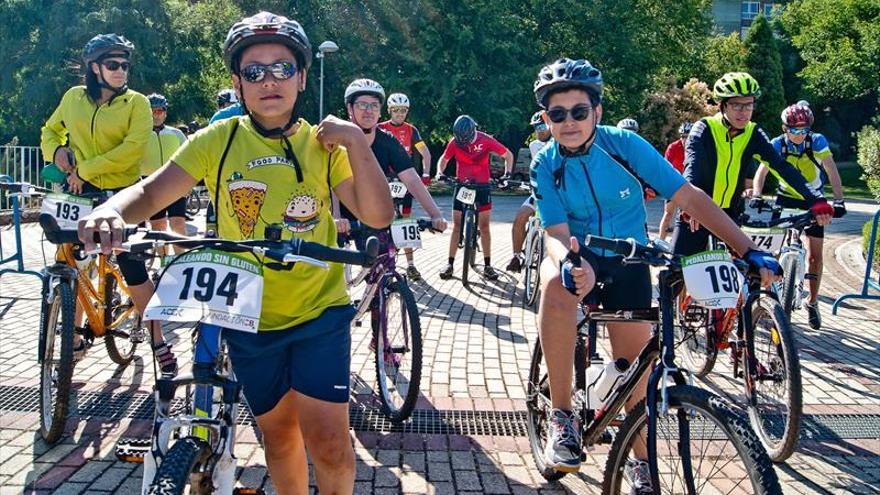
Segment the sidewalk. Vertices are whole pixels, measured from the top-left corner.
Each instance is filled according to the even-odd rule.
[[[498,282],[474,281],[469,291],[457,278],[443,282],[437,275],[445,264],[448,235],[424,235],[424,249],[415,256],[425,281],[412,285],[421,311],[424,340],[423,394],[410,432],[390,432],[373,410],[375,375],[367,327],[353,328],[353,440],[357,452],[357,493],[492,493],[513,494],[600,493],[605,449],[595,449],[579,474],[551,484],[543,480],[534,468],[524,424],[524,388],[531,350],[536,336],[536,315],[520,305],[522,287],[518,279],[504,273]],[[148,346],[139,347],[136,362],[119,370],[98,344],[76,368],[73,379],[80,412],[69,419],[67,436],[51,449],[39,437],[37,403],[39,372],[36,362],[37,329],[39,317],[39,286],[35,277],[7,275],[0,278],[0,493],[138,493],[142,468],[115,461],[115,442],[122,436],[148,436],[151,411],[141,407],[154,382]],[[826,269],[820,303],[825,327],[819,332],[807,327],[805,311],[794,314],[801,352],[807,425],[797,454],[776,469],[787,493],[879,493],[880,481],[880,303],[855,301],[842,306],[837,317],[830,314],[831,303],[839,294],[859,289],[861,282],[835,260],[835,249],[852,238],[878,206],[848,202],[851,213],[827,230],[825,254]],[[274,494],[266,472],[264,456],[251,426],[243,425],[238,432],[239,482],[246,487],[263,487]],[[496,198],[492,217],[493,266],[503,269],[510,257],[510,222],[522,198]],[[737,399],[740,387],[730,378],[726,356],[721,356],[706,386]],[[37,226],[28,224],[24,229],[27,267],[43,265]],[[170,336],[181,363],[189,363],[189,325],[170,326]],[[651,229],[655,231],[661,207],[655,201],[650,208]],[[12,232],[1,228],[5,249]],[[440,198],[446,212],[451,198]],[[460,276],[460,254],[455,276]]]

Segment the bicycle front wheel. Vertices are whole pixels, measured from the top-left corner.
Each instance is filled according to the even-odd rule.
[[[790,320],[791,315],[794,303],[797,280],[797,265],[798,261],[797,256],[787,255],[782,263],[784,272],[784,281],[782,287],[782,293],[780,299],[785,316]]]
[[[379,395],[383,411],[392,422],[402,422],[409,418],[415,406],[419,393],[422,362],[422,336],[416,301],[404,277],[392,275],[385,279],[384,292],[384,304],[379,308],[380,314],[379,325],[374,328],[376,347],[375,358]]]
[[[138,344],[143,338],[142,320],[140,314],[133,308],[134,303],[117,285],[115,275],[107,274],[104,281],[104,324],[107,329],[103,339],[109,356],[115,363],[125,366],[129,364],[133,358]]]
[[[751,388],[751,397],[748,409],[750,421],[773,462],[783,462],[794,452],[799,438],[802,412],[802,384],[796,338],[781,305],[771,297],[760,297],[752,307],[752,321],[755,365],[746,384],[747,390]]]
[[[708,375],[714,367],[718,351],[716,343],[714,326],[711,317],[711,313],[709,309],[696,305],[690,300],[683,310],[677,302],[675,306],[679,307],[678,324],[674,326],[675,347],[682,359],[682,364],[696,376],[702,378]]]
[[[468,210],[464,214],[463,220],[464,236],[464,259],[462,273],[462,281],[465,286],[469,285],[468,278],[470,268],[474,265],[475,260],[476,236],[477,221],[474,211]]]
[[[537,302],[540,291],[540,266],[543,259],[543,241],[542,236],[536,233],[530,231],[531,237],[528,241],[528,256],[525,261],[524,278],[524,303],[528,306],[532,306]]]
[[[781,494],[781,488],[769,457],[747,423],[723,399],[704,390],[689,386],[675,386],[668,389],[669,412],[657,418],[656,456],[659,472],[652,476],[655,493],[670,494],[724,493],[729,494]],[[632,493],[632,477],[627,466],[627,460],[635,458],[632,451],[637,439],[644,442],[647,434],[647,413],[644,401],[628,414],[613,442],[606,465],[603,484],[603,495]]]
[[[179,440],[170,448],[160,464],[147,493],[151,495],[180,495],[184,494],[191,474],[200,461],[204,461],[212,451],[209,445],[204,439],[190,436]],[[202,493],[201,491],[193,490],[193,492]]]
[[[50,444],[58,441],[63,433],[69,407],[70,392],[74,363],[73,350],[75,302],[71,285],[64,280],[50,289],[44,284],[40,329],[41,374],[40,379],[40,433],[44,440]]]

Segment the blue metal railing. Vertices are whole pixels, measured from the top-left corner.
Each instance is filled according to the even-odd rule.
[[[876,245],[878,226],[880,223],[880,210],[873,217],[871,232],[869,239],[868,248],[867,261],[862,289],[860,293],[845,294],[837,298],[833,304],[832,309],[832,314],[836,314],[838,307],[844,300],[851,299],[857,299],[880,300],[880,295],[869,294],[869,290],[872,289],[876,291],[880,291],[880,274],[876,282],[871,280],[874,256],[876,249]]]

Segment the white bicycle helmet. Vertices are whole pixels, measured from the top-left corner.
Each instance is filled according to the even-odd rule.
[[[408,98],[405,94],[401,93],[392,93],[388,98],[387,105],[389,108],[394,107],[401,107],[410,108],[410,102]]]
[[[634,132],[639,132],[639,126],[638,122],[634,119],[630,118],[626,118],[619,121],[616,125],[617,128],[628,130]]]
[[[352,81],[345,90],[344,99],[346,104],[352,104],[357,97],[365,94],[375,96],[380,99],[380,103],[384,103],[385,99],[385,95],[384,88],[377,82],[370,79],[363,78]]]

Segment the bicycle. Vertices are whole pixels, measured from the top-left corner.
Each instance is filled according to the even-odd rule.
[[[689,384],[686,371],[677,366],[672,338],[673,334],[674,294],[684,279],[694,275],[682,266],[681,258],[656,247],[642,245],[634,241],[587,236],[584,246],[605,249],[624,256],[624,263],[642,263],[662,268],[659,274],[660,306],[641,310],[601,311],[586,310],[586,316],[578,323],[574,364],[573,410],[578,416],[583,448],[588,449],[597,444],[612,443],[604,471],[603,494],[629,493],[626,465],[635,440],[646,437],[650,474],[656,493],[695,493],[720,489],[726,491],[744,484],[743,493],[781,493],[779,482],[767,453],[746,422],[723,398]],[[652,337],[604,400],[592,403],[587,381],[587,365],[597,355],[596,338],[598,322],[646,322],[654,325]],[[542,476],[549,480],[561,479],[566,473],[547,467],[543,453],[551,409],[548,376],[544,366],[540,339],[535,345],[531,360],[527,390],[528,435],[535,463]],[[614,436],[608,428],[615,425],[617,414],[634,391],[645,373],[650,371],[646,399],[628,413]],[[735,270],[730,262],[713,264],[717,270]],[[730,480],[731,472],[740,475],[739,480]],[[731,469],[730,464],[736,461],[742,465]],[[582,451],[582,461],[586,461],[586,453]]]
[[[754,220],[744,214],[741,219],[744,230],[758,246],[776,254],[785,274],[782,282],[774,282],[772,288],[777,295],[786,315],[790,319],[792,311],[803,306],[804,298],[809,294],[804,289],[806,270],[806,249],[801,238],[805,229],[814,223],[811,218],[782,227],[768,225],[766,221]],[[785,221],[780,215],[787,213],[801,214],[800,210],[788,210],[762,198],[752,198],[749,202],[750,207],[756,209],[759,214],[766,210],[770,212],[772,221]]]
[[[108,355],[116,363],[125,367],[132,361],[138,344],[145,338],[141,315],[137,310],[119,269],[112,256],[84,254],[75,244],[59,244],[55,263],[42,269],[43,278],[38,359],[41,368],[40,389],[40,434],[48,444],[56,442],[61,438],[69,407],[70,390],[74,366],[74,334],[79,333],[86,348],[90,348],[95,338],[103,338]],[[108,198],[107,192],[75,196],[48,192],[44,197],[40,217],[42,227],[44,217],[73,226],[90,211],[93,204]],[[84,313],[86,323],[81,330],[77,330],[76,311],[77,302]]]
[[[530,307],[535,305],[539,299],[540,289],[540,266],[544,256],[544,232],[542,223],[535,210],[530,218],[526,226],[524,246],[523,279],[524,288],[523,297],[523,304]],[[532,190],[528,183],[516,180],[508,180],[504,186],[511,188],[515,187]]]
[[[186,200],[186,214],[191,218],[196,216],[201,209],[202,199],[206,195],[207,189],[205,186],[200,185],[193,188],[188,194]]]
[[[713,369],[719,350],[730,348],[733,378],[743,378],[744,392],[748,414],[763,445],[774,462],[782,462],[792,455],[797,445],[802,421],[803,393],[797,341],[789,319],[778,299],[776,290],[762,290],[757,280],[750,280],[748,286],[744,285],[736,306],[725,311],[711,310],[694,303],[690,296],[682,296],[679,308],[679,324],[675,342],[681,347],[684,359],[696,377],[703,378]],[[812,213],[808,212],[800,215],[763,221],[753,220],[746,216],[740,218],[743,223],[758,227],[802,230],[814,221]],[[793,277],[793,272],[785,272],[786,281]]]
[[[476,183],[470,180],[461,181],[456,178],[443,176],[439,179],[446,182],[455,192],[454,196],[462,205],[462,226],[458,242],[459,249],[463,248],[464,254],[464,259],[462,271],[462,282],[465,287],[469,287],[469,272],[470,268],[476,269],[476,253],[479,249],[479,242],[480,234],[478,222],[479,205],[477,200],[479,192],[491,190],[498,183],[493,179],[486,183]]]
[[[421,326],[416,301],[405,276],[399,273],[396,268],[397,250],[406,247],[417,249],[421,247],[420,231],[432,230],[432,222],[428,219],[399,219],[388,229],[376,230],[353,220],[347,239],[363,238],[367,235],[377,235],[380,240],[380,253],[373,264],[347,281],[350,291],[366,282],[360,300],[355,301],[357,312],[354,318],[355,326],[361,326],[361,320],[369,311],[372,334],[371,348],[375,351],[375,368],[382,411],[393,423],[401,423],[410,417],[418,399],[423,355]]]
[[[144,464],[143,493],[154,495],[183,494],[189,481],[193,493],[257,493],[253,490],[233,489],[236,467],[234,454],[236,422],[243,391],[228,366],[218,325],[222,321],[223,331],[257,331],[259,316],[259,300],[253,301],[257,290],[246,273],[262,264],[282,268],[301,262],[324,268],[331,262],[370,266],[376,258],[379,246],[376,240],[368,240],[364,252],[338,249],[298,239],[281,240],[282,226],[266,227],[265,240],[236,241],[211,238],[195,238],[142,229],[126,229],[126,238],[137,232],[144,234],[142,239],[124,242],[123,248],[134,255],[149,257],[159,245],[176,245],[191,249],[174,260],[186,259],[186,263],[171,262],[166,267],[147,312],[151,318],[186,322],[192,316],[210,324],[197,326],[196,350],[191,373],[157,378],[154,389],[155,415],[149,449],[142,449]],[[41,215],[40,221],[50,241],[56,243],[79,243],[76,231],[60,229],[52,217]],[[241,257],[234,263],[223,265],[210,261],[215,253],[251,253],[261,261]],[[220,390],[219,402],[213,403],[211,396],[196,399],[190,391],[193,386]],[[182,401],[174,399],[179,388],[187,390]],[[214,311],[216,300],[226,311]],[[193,284],[179,284],[179,280],[190,280]],[[169,277],[168,285],[161,282],[163,277]],[[162,298],[165,293],[173,294],[171,298]]]

